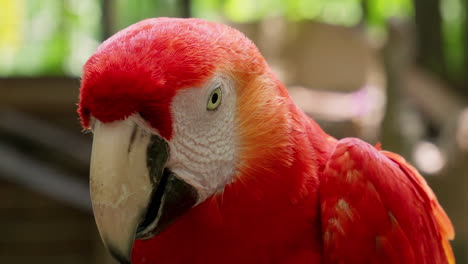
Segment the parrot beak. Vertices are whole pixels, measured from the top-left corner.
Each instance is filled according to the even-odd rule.
[[[165,166],[169,153],[168,143],[160,137],[145,131],[130,119],[108,123],[103,123],[96,120],[93,131],[94,136],[91,161],[90,184],[91,197],[95,219],[103,242],[113,256],[121,263],[130,263],[132,248],[135,239],[148,239],[158,234],[196,204],[198,197],[196,189],[180,179]]]

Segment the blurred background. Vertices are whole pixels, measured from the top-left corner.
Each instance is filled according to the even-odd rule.
[[[456,227],[456,240],[452,243],[458,263],[468,263],[468,180],[465,176],[468,172],[468,0],[168,0],[0,0],[0,263],[114,263],[102,246],[93,220],[88,193],[88,176],[91,135],[83,133],[75,112],[82,65],[102,41],[119,30],[141,19],[160,16],[199,17],[232,25],[242,31],[256,43],[276,73],[287,86],[296,102],[331,134],[339,138],[353,136],[362,138],[373,144],[382,141],[383,148],[400,153],[420,170],[434,190]]]

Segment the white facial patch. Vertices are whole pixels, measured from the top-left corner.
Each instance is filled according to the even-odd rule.
[[[189,88],[181,90],[176,94],[171,105],[171,109],[173,117],[173,136],[169,142],[170,150],[170,156],[166,166],[182,179],[196,188],[199,192],[199,204],[215,193],[222,190],[225,185],[231,181],[235,171],[235,145],[236,145],[234,124],[235,116],[236,97],[235,90],[231,82],[220,77],[215,77],[203,87]],[[221,88],[222,93],[220,105],[214,110],[208,110],[207,105],[211,94],[216,88]]]

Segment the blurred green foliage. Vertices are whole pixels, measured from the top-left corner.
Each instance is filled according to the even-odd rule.
[[[392,17],[408,17],[414,15],[413,5],[411,0],[368,0],[367,2],[369,13],[367,18],[367,22],[371,25],[375,25],[383,27],[388,19]]]
[[[244,0],[192,0],[194,17],[201,17],[214,20],[218,20],[223,17],[239,23],[252,21],[261,19],[268,16],[284,16],[291,20],[314,19],[335,24],[349,25],[350,26],[358,23],[362,20],[363,12],[362,10],[363,0],[290,0],[286,1],[280,0],[260,0],[256,1]],[[412,14],[412,0],[368,0],[367,3],[369,11],[368,24],[382,26],[390,16],[408,16]]]
[[[80,75],[80,68],[102,39],[103,24],[102,17],[103,0],[0,0],[0,75]],[[414,13],[412,0],[255,0],[191,0],[192,16],[218,21],[228,20],[241,23],[254,21],[273,16],[284,16],[291,20],[316,19],[328,23],[352,26],[362,22],[371,28],[384,31],[386,19],[395,16],[411,17]],[[145,18],[163,16],[181,16],[183,0],[109,0],[112,6],[111,30],[116,31]],[[463,60],[463,21],[466,17],[461,6],[461,0],[442,0],[441,6],[446,52],[450,72],[457,74],[461,71]]]
[[[172,0],[115,0],[114,2],[116,10],[115,15],[114,21],[115,21],[114,29],[122,29],[143,19],[155,17],[167,16],[174,17],[180,16],[180,8],[177,1]]]
[[[468,50],[464,51],[463,28],[463,24],[464,20],[468,14],[464,14],[461,0],[443,0],[441,7],[441,13],[443,20],[444,45],[446,57],[446,62],[448,73],[452,75],[452,79],[459,79],[463,73],[463,56]]]
[[[78,1],[70,0],[0,0],[0,56],[0,74],[4,76],[11,75],[59,75],[68,74],[75,75],[79,73],[80,69],[86,58],[97,46],[100,32],[99,23],[101,10],[98,1],[92,0],[82,0]]]

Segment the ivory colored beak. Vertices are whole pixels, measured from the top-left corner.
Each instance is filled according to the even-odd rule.
[[[165,166],[169,155],[169,148],[167,142],[159,136],[146,132],[134,123],[131,119],[109,123],[96,122],[93,130],[94,138],[92,151],[90,181],[91,197],[96,223],[102,239],[105,245],[113,256],[121,263],[131,263],[131,256],[134,239],[148,239],[155,236],[170,226],[173,222],[196,204],[198,199],[198,194],[196,189],[179,178]]]
[[[144,217],[151,197],[153,187],[147,165],[147,147],[151,139],[151,135],[143,132],[135,123],[128,119],[123,121],[117,121],[110,123],[103,123],[96,121],[93,131],[94,135],[91,160],[90,187],[92,204],[96,222],[102,239],[113,256],[122,263],[130,263],[130,257],[138,226]]]

